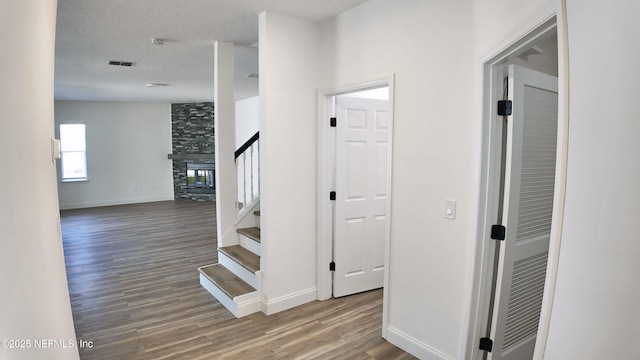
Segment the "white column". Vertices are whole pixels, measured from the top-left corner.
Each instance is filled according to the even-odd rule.
[[[319,26],[314,23],[279,14],[267,12],[260,14],[259,64],[260,72],[260,148],[261,268],[263,275],[263,293],[267,303],[265,312],[269,315],[316,299],[316,152],[316,113],[319,60]]]
[[[215,157],[216,197],[217,231],[218,246],[226,246],[234,243],[235,235],[231,230],[236,217],[235,203],[236,199],[236,187],[234,155],[235,149],[235,110],[234,87],[234,44],[225,42],[215,42],[214,74],[214,107]]]

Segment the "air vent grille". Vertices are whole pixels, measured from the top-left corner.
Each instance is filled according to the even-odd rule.
[[[108,63],[109,65],[116,66],[130,67],[135,65],[135,62],[124,61],[120,61],[110,60]]]

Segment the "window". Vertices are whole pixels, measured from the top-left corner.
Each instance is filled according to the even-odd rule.
[[[85,124],[60,124],[60,131],[61,166],[62,170],[62,181],[87,181],[86,151],[85,132]]]

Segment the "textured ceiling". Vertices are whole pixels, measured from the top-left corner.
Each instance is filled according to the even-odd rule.
[[[258,79],[246,77],[258,71],[258,50],[250,45],[258,42],[258,14],[264,10],[272,11],[316,22],[320,22],[368,0],[113,0],[58,0],[58,11],[56,41],[55,96],[57,100],[148,101],[188,102],[213,100],[213,45],[216,40],[236,43],[236,100],[258,95]],[[108,60],[129,61],[136,62],[132,67],[108,66]],[[167,39],[163,46],[152,45],[151,38]],[[148,83],[164,83],[170,86],[151,88],[144,87]]]

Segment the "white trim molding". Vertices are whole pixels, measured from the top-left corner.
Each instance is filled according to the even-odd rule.
[[[559,93],[557,158],[553,216],[545,289],[534,359],[542,358],[547,336],[555,286],[563,217],[567,162],[568,116],[568,56],[565,0],[551,0],[521,26],[511,32],[511,36],[502,42],[482,59],[484,81],[483,86],[482,135],[479,161],[481,166],[477,175],[479,187],[479,205],[475,246],[470,254],[473,267],[467,278],[472,285],[467,292],[469,301],[465,304],[465,331],[460,348],[461,358],[468,359],[481,359],[481,353],[478,349],[478,341],[486,332],[490,290],[487,286],[493,262],[493,254],[487,238],[489,220],[495,207],[491,199],[494,194],[490,182],[493,170],[489,158],[496,130],[489,127],[494,109],[493,102],[497,89],[495,84],[500,76],[496,66],[511,54],[543,34],[555,30],[558,34],[558,81]]]
[[[388,326],[387,331],[387,340],[392,343],[423,360],[453,360],[455,359],[429,346],[391,326]]]
[[[566,0],[558,0],[557,6],[558,56],[558,79],[559,97],[558,120],[558,138],[555,191],[551,233],[546,279],[538,331],[534,353],[534,359],[543,359],[547,341],[555,292],[564,218],[567,172],[570,122],[569,115],[569,73],[568,27],[567,23]]]
[[[66,210],[97,207],[110,206],[132,204],[155,202],[170,201],[174,201],[174,196],[161,196],[159,197],[137,198],[125,198],[112,201],[98,201],[80,202],[60,204],[60,210]]]
[[[267,315],[271,315],[316,300],[317,294],[317,289],[315,287],[269,300],[262,298],[261,311]]]

